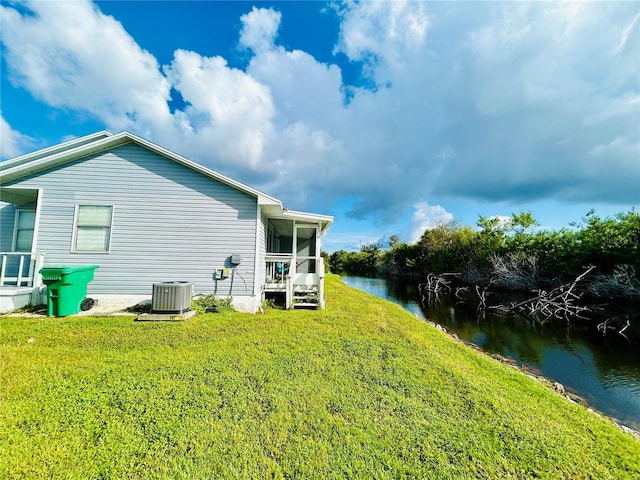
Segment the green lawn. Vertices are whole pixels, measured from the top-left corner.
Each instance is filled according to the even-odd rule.
[[[640,478],[640,442],[603,419],[566,400],[542,384],[451,339],[399,307],[350,288],[331,275],[327,282],[328,303],[325,311],[269,311],[255,316],[237,313],[203,315],[182,323],[133,322],[131,318],[0,319],[0,478],[433,478],[437,479],[482,478]]]

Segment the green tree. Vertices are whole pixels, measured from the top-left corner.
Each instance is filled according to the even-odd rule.
[[[423,257],[421,264],[426,270],[424,274],[431,273],[460,272],[470,261],[473,255],[472,248],[478,233],[466,225],[461,225],[456,222],[450,222],[445,224],[441,224],[424,232],[419,242]]]

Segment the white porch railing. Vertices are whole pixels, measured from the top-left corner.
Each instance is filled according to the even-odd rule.
[[[267,253],[266,258],[265,292],[284,292],[286,308],[292,308],[296,305],[301,305],[308,306],[310,300],[306,300],[301,304],[297,304],[298,296],[303,294],[307,297],[313,297],[313,302],[316,302],[319,308],[324,308],[325,304],[324,298],[325,294],[324,287],[325,273],[323,259],[321,258],[316,259],[315,270],[316,273],[295,273],[294,254],[279,254]]]
[[[286,284],[286,280],[291,272],[291,266],[293,259],[293,254],[276,254],[268,253],[266,256],[266,284],[267,288],[275,288],[279,287],[284,291]]]
[[[29,287],[37,287],[41,286],[41,277],[39,272],[44,263],[44,254],[38,254],[27,252],[0,252],[0,286]]]

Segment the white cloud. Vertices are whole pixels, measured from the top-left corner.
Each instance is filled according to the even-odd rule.
[[[638,12],[632,20],[624,29],[620,37],[620,41],[614,50],[614,54],[620,53],[626,46],[630,38],[633,38],[634,32],[637,39],[638,33],[638,26],[640,23],[640,12]]]
[[[409,242],[412,243],[417,242],[421,237],[425,230],[434,228],[439,225],[448,223],[452,221],[454,217],[451,213],[447,212],[445,208],[439,205],[430,205],[423,201],[421,201],[414,206],[414,210],[410,222]]]
[[[618,136],[607,144],[602,144],[596,146],[587,153],[590,155],[597,156],[608,155],[610,159],[611,157],[626,157],[630,158],[635,157],[640,163],[640,143],[637,141],[633,142],[629,137]]]
[[[323,250],[330,252],[341,250],[353,251],[360,250],[362,246],[381,244],[385,247],[389,236],[381,238],[379,231],[363,231],[352,233],[335,233],[333,226],[323,239],[322,246]]]
[[[264,85],[268,86],[274,101],[277,106],[280,123],[302,122],[323,127],[331,125],[331,116],[340,115],[344,108],[343,101],[341,72],[338,66],[322,64],[307,53],[299,50],[287,51],[281,47],[275,47],[269,50],[262,50],[253,57],[247,69],[247,73]]]
[[[615,98],[601,103],[596,111],[583,119],[583,124],[588,127],[592,127],[602,123],[606,124],[611,121],[618,121],[627,118],[632,118],[640,112],[640,95],[627,95],[629,96]]]
[[[18,156],[26,152],[34,147],[36,143],[34,139],[13,129],[5,119],[0,110],[0,158],[6,159]]]
[[[402,68],[410,56],[409,52],[419,50],[423,45],[429,25],[429,20],[425,10],[425,4],[421,2],[411,2],[404,0],[391,2],[347,2],[347,6],[342,12],[343,21],[341,27],[340,40],[336,50],[344,52],[351,60],[366,60],[379,59],[395,68]]]
[[[159,70],[159,66],[153,55],[142,49],[115,19],[104,15],[89,2],[36,2],[27,2],[23,7],[30,9],[32,14],[22,15],[15,9],[2,5],[2,41],[12,81],[48,104],[62,109],[86,111],[105,122],[109,127],[116,129],[131,129],[150,134],[150,127],[169,120],[168,98],[170,86]]]
[[[171,65],[164,69],[174,88],[180,92],[183,98],[188,104],[183,111],[176,111],[174,120],[177,127],[170,134],[170,142],[186,154],[202,157],[202,153],[206,151],[215,152],[215,158],[222,164],[238,165],[254,169],[260,165],[265,145],[273,134],[271,122],[275,110],[269,89],[241,70],[229,68],[222,57],[207,58],[193,52],[177,50]],[[186,142],[188,147],[178,147]]]
[[[242,15],[240,19],[243,25],[240,36],[240,45],[258,52],[263,50],[272,48],[278,31],[281,20],[281,14],[271,9],[258,8],[254,6],[249,14]]]

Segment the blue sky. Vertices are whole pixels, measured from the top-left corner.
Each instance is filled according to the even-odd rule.
[[[325,250],[351,249],[398,234],[403,241],[415,241],[425,229],[448,220],[474,225],[479,215],[492,216],[530,210],[544,228],[559,228],[581,219],[591,208],[604,217],[640,206],[640,3],[636,2],[205,2],[98,2],[2,2],[1,154],[4,159],[103,129],[116,132],[126,129],[282,200],[287,208],[335,215],[335,221],[325,238]]]

